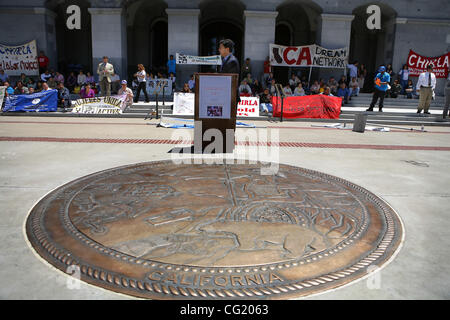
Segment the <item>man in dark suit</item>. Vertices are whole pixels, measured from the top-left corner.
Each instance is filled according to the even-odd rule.
[[[229,39],[224,39],[226,40],[221,40],[219,44],[219,52],[222,58],[222,64],[220,68],[220,73],[233,73],[240,74],[240,70],[239,63],[235,56],[232,53],[234,46],[234,45],[233,41]]]
[[[236,57],[232,53],[234,46],[234,42],[229,39],[224,39],[219,42],[219,52],[222,58],[222,64],[219,68],[219,73],[233,73],[238,74],[238,88],[239,86],[239,80],[240,68],[239,63]],[[237,92],[237,104],[241,101],[239,96],[239,92]]]

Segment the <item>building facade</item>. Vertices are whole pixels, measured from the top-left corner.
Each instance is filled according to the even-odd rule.
[[[357,60],[367,66],[369,72],[375,72],[377,65],[391,63],[396,73],[406,61],[410,48],[422,55],[431,57],[443,55],[450,48],[450,20],[448,16],[449,0],[407,0],[385,1],[343,0],[111,0],[17,0],[13,2],[0,0],[0,44],[17,45],[36,39],[39,50],[43,50],[50,59],[51,68],[60,69],[71,63],[81,64],[85,70],[94,71],[104,55],[109,56],[121,78],[129,78],[136,70],[136,65],[141,62],[147,68],[165,66],[169,55],[177,52],[192,55],[216,55],[218,43],[222,38],[232,38],[236,44],[235,54],[242,64],[246,58],[250,58],[253,76],[260,77],[263,70],[263,62],[269,54],[269,44],[299,45],[316,44],[329,48],[349,47],[350,60]],[[70,30],[66,27],[67,7],[74,4],[81,8],[81,30]],[[365,24],[369,16],[365,9],[374,3],[381,8],[381,30],[369,30]],[[210,71],[209,67],[189,66],[177,66],[177,84],[185,83],[193,72]],[[314,70],[313,77],[339,76],[342,71],[326,69]],[[277,67],[277,77],[287,77],[290,70]],[[444,79],[439,79],[437,86],[438,95],[443,92]]]

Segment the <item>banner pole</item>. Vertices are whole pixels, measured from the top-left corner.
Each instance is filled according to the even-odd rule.
[[[310,68],[310,69],[308,81],[308,87],[310,87],[310,82],[312,69],[312,65]]]

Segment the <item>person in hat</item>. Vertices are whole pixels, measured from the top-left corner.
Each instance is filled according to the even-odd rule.
[[[427,71],[420,74],[416,87],[416,92],[420,93],[419,98],[419,103],[417,113],[421,113],[422,110],[424,110],[424,114],[430,114],[429,109],[436,84],[436,77],[433,72],[434,65],[430,63],[427,67]]]
[[[386,93],[387,89],[388,91],[388,86],[390,82],[390,75],[386,72],[386,68],[382,65],[379,69],[379,73],[376,76],[374,80],[375,88],[373,95],[372,101],[369,108],[365,111],[373,111],[373,109],[378,100],[379,99],[380,99],[379,104],[379,112],[382,112],[383,104]]]
[[[121,83],[121,87],[118,92],[118,95],[126,95],[125,103],[126,107],[127,108],[133,104],[133,99],[134,95],[132,89],[127,87],[127,82],[126,80],[122,80]]]
[[[102,96],[110,96],[111,94],[111,78],[114,73],[114,69],[113,65],[108,62],[109,60],[107,56],[103,56],[103,61],[99,64],[97,69],[97,73],[99,76],[99,82],[101,90]]]

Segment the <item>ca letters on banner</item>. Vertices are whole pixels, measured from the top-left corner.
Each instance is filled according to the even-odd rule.
[[[346,68],[348,61],[348,48],[332,49],[327,49],[317,45],[301,46],[283,46],[274,44],[270,44],[270,60],[272,66],[306,67],[315,67],[338,68]]]

